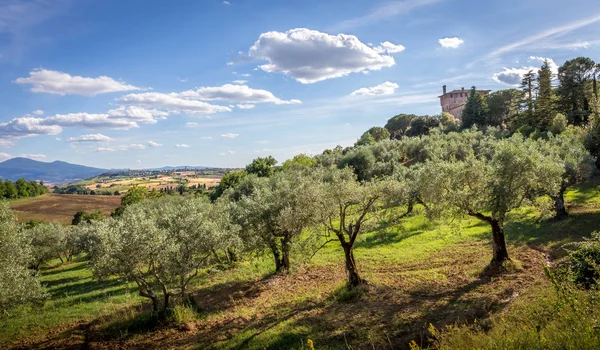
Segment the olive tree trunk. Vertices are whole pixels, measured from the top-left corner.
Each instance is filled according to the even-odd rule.
[[[510,260],[507,249],[506,245],[504,229],[504,224],[503,219],[504,215],[500,215],[498,219],[492,216],[488,216],[477,212],[468,211],[468,215],[475,217],[491,225],[492,231],[492,241],[493,257],[491,261],[491,265],[500,265],[505,261]]]
[[[346,243],[342,245],[344,250],[345,260],[345,264],[348,275],[348,285],[354,287],[358,287],[361,283],[361,279],[359,276],[354,257],[353,253],[353,249],[352,245]]]

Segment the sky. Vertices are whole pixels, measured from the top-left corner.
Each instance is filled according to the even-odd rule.
[[[103,168],[145,168],[182,165],[242,167],[256,157],[273,156],[281,163],[299,153],[316,154],[337,145],[350,146],[371,126],[383,126],[390,117],[402,113],[435,115],[442,112],[438,98],[445,84],[449,90],[472,87],[495,90],[513,87],[524,73],[548,59],[554,70],[567,60],[583,55],[600,62],[600,1],[515,0],[495,1],[446,0],[405,0],[401,1],[355,0],[185,0],[155,1],[139,0],[0,0],[0,161],[18,156],[45,161],[59,160]]]

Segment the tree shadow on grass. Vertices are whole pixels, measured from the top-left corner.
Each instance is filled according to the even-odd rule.
[[[86,294],[106,289],[109,289],[124,284],[116,279],[104,281],[92,279],[85,282],[69,284],[61,287],[56,288],[50,291],[51,298],[55,299],[64,297],[65,296],[74,296]]]
[[[407,232],[405,231],[398,232],[390,231],[378,231],[373,234],[369,236],[364,240],[355,243],[355,248],[371,248],[383,245],[395,244],[407,239],[424,233],[426,231],[420,230]]]
[[[565,252],[562,246],[567,243],[580,240],[584,237],[589,237],[592,232],[600,229],[600,214],[584,212],[585,213],[572,213],[566,218],[560,221],[555,221],[551,220],[539,222],[525,213],[516,213],[511,215],[511,220],[505,226],[505,231],[509,243],[516,245],[526,245],[532,248],[540,250],[541,247],[545,247],[550,250],[551,255],[556,258],[563,256]]]
[[[45,277],[46,276],[50,276],[52,275],[61,273],[78,271],[87,269],[88,267],[86,263],[72,263],[74,264],[70,267],[64,268],[60,268],[64,265],[61,264],[52,266],[44,266],[40,267],[40,274]]]

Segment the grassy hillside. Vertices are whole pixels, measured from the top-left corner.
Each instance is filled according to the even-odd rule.
[[[564,256],[563,244],[587,236],[600,226],[600,196],[595,189],[595,182],[570,190],[567,197],[571,217],[561,222],[539,221],[540,213],[532,208],[526,208],[511,214],[506,228],[509,251],[515,263],[514,271],[498,276],[489,276],[482,272],[491,258],[490,228],[477,220],[466,218],[447,224],[429,222],[420,211],[397,224],[376,226],[358,242],[355,253],[359,270],[368,283],[361,295],[350,295],[344,290],[345,276],[342,252],[334,242],[321,250],[307,264],[298,256],[290,274],[272,276],[273,264],[267,256],[245,261],[230,269],[207,271],[196,280],[195,300],[200,309],[196,314],[184,313],[177,315],[178,325],[150,325],[145,317],[134,288],[111,280],[100,282],[92,278],[84,260],[60,266],[56,260],[44,268],[41,276],[51,298],[41,309],[22,309],[10,319],[0,320],[0,342],[14,347],[78,347],[87,340],[93,348],[131,347],[136,348],[156,348],[159,344],[166,348],[233,349],[308,349],[307,340],[312,340],[316,349],[407,348],[411,339],[420,345],[428,345],[429,323],[438,328],[448,325],[476,322],[491,326],[490,319],[518,311],[525,303],[529,310],[546,307],[552,295],[552,285],[544,275],[543,268]]]

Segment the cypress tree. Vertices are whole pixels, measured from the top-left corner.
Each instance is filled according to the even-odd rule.
[[[537,91],[538,95],[535,101],[534,126],[543,131],[547,131],[556,113],[556,104],[557,100],[552,85],[553,74],[546,59],[538,72],[537,83]]]
[[[464,108],[462,112],[462,128],[465,129],[472,127],[474,125],[481,127],[485,126],[488,112],[488,108],[487,103],[481,94],[476,91],[476,87],[474,85],[470,91],[469,97],[468,97]]]

